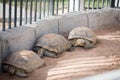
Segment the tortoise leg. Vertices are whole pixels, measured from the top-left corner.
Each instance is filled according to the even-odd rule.
[[[70,51],[74,51],[75,50],[75,46],[74,45],[70,45],[72,46],[67,50]]]
[[[9,68],[9,65],[4,64],[6,65],[4,65],[3,63],[2,68],[2,72],[7,72]]]
[[[72,39],[71,41],[70,39],[69,44],[72,46],[67,50],[70,51],[74,51],[75,49],[75,47]]]
[[[37,53],[39,57],[43,58],[44,56],[44,49],[42,48],[40,48]]]
[[[49,50],[45,50],[44,52],[44,56],[55,58],[57,57],[56,53],[48,51]]]
[[[16,68],[12,66],[9,66],[8,72],[10,75],[14,75]]]
[[[23,70],[19,70],[19,68],[15,73],[15,75],[19,77],[24,78],[28,77],[28,76]]]
[[[85,43],[86,43],[84,47],[85,48],[87,49],[95,47],[93,46],[95,45],[89,42],[91,41],[86,40],[85,39]]]

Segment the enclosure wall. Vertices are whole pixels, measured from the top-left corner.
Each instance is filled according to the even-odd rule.
[[[80,26],[88,27],[92,29],[98,29],[107,27],[116,26],[120,26],[120,10],[118,9],[103,9],[94,11],[85,12],[87,11],[81,12],[71,13],[59,16],[54,16],[50,18],[48,18],[42,19],[30,25],[26,25],[22,26],[12,29],[7,30],[4,32],[1,31],[0,34],[0,65],[1,67],[1,63],[9,54],[18,50],[26,49],[28,50],[32,49],[32,48],[34,44],[37,39],[38,38],[44,34],[49,33],[56,33],[63,34],[64,36],[65,32],[67,34],[74,28]]]

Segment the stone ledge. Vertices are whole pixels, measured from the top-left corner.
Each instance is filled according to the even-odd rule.
[[[120,9],[115,9],[113,10],[114,14],[114,25],[116,26],[120,26]]]
[[[87,13],[72,13],[70,14],[62,15],[60,19],[59,17],[59,33],[61,34],[65,34],[63,33],[68,34],[65,32],[69,32],[74,28],[80,26],[86,26],[87,27],[88,26]]]
[[[37,39],[38,38],[44,34],[51,33],[58,33],[58,18],[52,17],[51,18],[47,18],[37,21],[37,24],[35,28],[36,34]]]
[[[112,9],[103,9],[101,10],[97,10],[93,12],[93,11],[88,12],[89,26],[89,28],[94,29],[104,28],[105,27],[114,25],[114,13]]]
[[[23,26],[23,27],[14,28],[14,29],[7,30],[4,32],[0,32],[0,45],[2,46],[0,50],[0,52],[3,58],[1,59],[4,59],[8,54],[18,50],[27,49],[32,49],[32,47],[35,41],[35,36],[36,38],[35,33],[35,32],[34,28],[27,27]]]

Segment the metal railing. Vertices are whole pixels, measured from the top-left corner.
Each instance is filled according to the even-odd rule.
[[[24,24],[32,24],[33,21],[38,21],[36,20],[51,16],[52,15],[58,15],[72,12],[86,10],[100,9],[106,7],[115,7],[115,0],[1,0],[0,5],[2,5],[2,9],[4,10],[0,11],[1,17],[2,15],[1,21],[2,21],[0,26],[2,31],[5,31],[6,29],[10,29],[14,27],[21,26]],[[117,0],[117,7],[119,7],[120,6],[119,2],[120,4],[119,0]]]

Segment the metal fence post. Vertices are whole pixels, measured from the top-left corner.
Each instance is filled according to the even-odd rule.
[[[5,31],[5,20],[6,22],[5,18],[6,14],[5,16],[6,10],[6,0],[3,0],[3,17],[2,26],[2,30]]]
[[[33,6],[33,0],[30,0],[30,24],[32,24],[32,16],[33,18],[32,13],[33,8],[32,10]]]
[[[85,0],[81,0],[80,3],[80,11],[84,11],[85,5]]]
[[[83,9],[84,7],[84,0],[69,0],[69,12],[80,11],[85,10]]]
[[[54,0],[50,0],[50,1],[49,9],[50,15],[54,15]]]
[[[110,4],[111,8],[113,8],[115,7],[115,0],[111,0],[111,6]]]
[[[119,0],[117,0],[117,8],[119,5]]]
[[[23,0],[20,0],[20,26],[22,26],[22,14],[23,8],[22,10],[23,4]]]
[[[15,6],[14,11],[14,27],[18,26],[17,25],[17,0],[14,0],[14,8]]]
[[[9,0],[9,23],[8,26],[10,30],[11,28],[11,19],[12,7],[11,9],[12,0]]]

